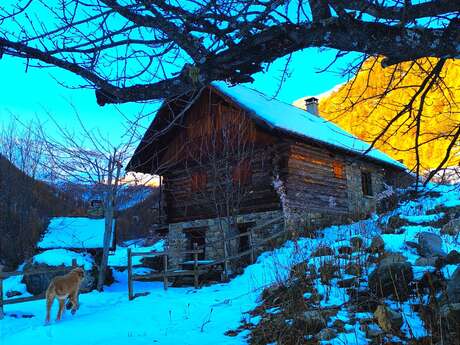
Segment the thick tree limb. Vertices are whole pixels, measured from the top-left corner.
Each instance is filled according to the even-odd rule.
[[[29,35],[20,40],[14,35],[3,34],[0,39],[0,52],[19,57],[36,60],[65,69],[82,77],[96,88],[96,95],[98,104],[134,102],[173,97],[190,92],[214,80],[226,80],[236,83],[251,81],[253,74],[263,70],[265,65],[279,58],[309,47],[326,47],[345,52],[355,51],[371,56],[384,56],[386,64],[415,60],[422,57],[453,58],[460,56],[460,26],[457,19],[451,19],[448,27],[412,27],[354,19],[351,15],[344,13],[333,16],[328,5],[377,15],[381,11],[380,18],[400,18],[404,11],[404,19],[449,13],[458,9],[459,5],[456,1],[435,0],[403,7],[381,5],[374,1],[309,1],[314,20],[304,20],[297,25],[274,10],[285,3],[282,1],[260,2],[258,9],[250,11],[248,4],[240,8],[213,8],[211,3],[203,4],[201,9],[192,12],[159,0],[142,0],[133,5],[121,5],[118,0],[98,0],[104,5],[98,10],[105,15],[91,15],[89,20],[101,20],[99,27],[103,28],[109,15],[121,16],[127,23],[120,29],[104,30],[103,35],[97,35],[97,30],[86,37],[80,29],[76,29],[78,38],[67,39],[66,34],[70,28],[65,20],[64,31],[50,30],[63,39],[61,44],[53,43],[48,47],[41,39],[53,40],[53,35],[35,35],[33,40]],[[154,45],[161,42],[168,42],[186,53],[192,60],[186,60],[177,76],[161,78],[149,76],[150,83],[125,86],[124,81],[131,77],[108,78],[102,75],[101,69],[96,69],[100,55],[118,47],[128,47],[133,44],[146,46],[141,55],[147,58],[157,57]],[[192,30],[210,35],[205,44]],[[115,62],[129,60],[130,56],[116,57]],[[86,25],[86,21],[78,19],[75,25]],[[187,23],[187,29],[180,27],[181,23]],[[146,68],[139,73],[150,73]],[[140,29],[148,29],[140,35]],[[257,18],[245,21],[241,19]]]
[[[393,20],[408,21],[421,18],[437,16],[455,12],[458,12],[460,8],[460,2],[453,0],[434,0],[406,6],[387,6],[376,1],[366,0],[330,0],[328,1],[331,5],[340,7],[345,9],[357,11],[368,14],[376,18]]]

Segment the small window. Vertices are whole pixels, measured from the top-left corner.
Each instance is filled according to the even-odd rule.
[[[371,196],[373,195],[372,186],[372,182],[371,173],[366,171],[362,171],[361,173],[362,189],[363,195],[367,196]]]
[[[193,172],[191,178],[191,191],[194,192],[202,191],[206,187],[207,183],[207,176],[206,172],[202,171],[196,171],[198,172]]]
[[[189,229],[185,229],[184,231],[187,243],[187,251],[191,251],[197,249],[202,250],[202,252],[198,254],[198,260],[204,260],[205,258],[206,233],[206,228],[191,228]],[[193,260],[194,258],[193,253],[189,253],[186,257],[186,260]]]
[[[244,185],[250,184],[252,180],[252,174],[251,165],[249,159],[245,159],[237,164],[234,169],[233,174],[233,181],[235,184]]]
[[[343,164],[339,161],[334,161],[332,165],[334,176],[337,178],[343,178],[344,175],[342,174],[344,173]]]

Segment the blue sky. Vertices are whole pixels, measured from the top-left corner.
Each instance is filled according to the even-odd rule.
[[[99,129],[104,134],[108,134],[112,140],[117,141],[125,130],[126,122],[125,118],[134,118],[137,114],[142,113],[147,115],[147,122],[151,121],[158,103],[142,104],[107,105],[103,107],[97,105],[93,90],[77,88],[85,82],[70,73],[56,68],[50,68],[38,69],[29,67],[26,73],[25,60],[5,56],[0,62],[0,72],[3,78],[0,96],[0,123],[7,120],[10,113],[14,114],[25,121],[38,117],[43,121],[48,121],[48,114],[52,115],[61,125],[71,128],[77,126],[74,107],[89,129]],[[328,72],[324,73],[316,73],[319,69],[323,68],[334,58],[334,51],[320,51],[314,47],[293,55],[289,68],[290,75],[283,85],[278,98],[289,103],[303,96],[319,94],[346,80],[337,73]],[[266,73],[260,73],[254,76],[256,81],[250,86],[272,96],[276,91],[279,84],[280,71],[284,68],[285,59],[280,59],[274,63]],[[343,65],[344,61],[336,65],[335,72]],[[60,84],[65,83],[67,87]]]

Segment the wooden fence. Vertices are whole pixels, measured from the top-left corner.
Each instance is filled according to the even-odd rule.
[[[182,269],[178,269],[168,270],[168,251],[156,252],[133,252],[130,247],[127,250],[128,264],[128,295],[130,301],[143,293],[134,294],[133,285],[133,281],[150,280],[157,278],[163,278],[163,285],[165,290],[167,290],[170,277],[189,276],[194,276],[194,287],[198,289],[200,276],[211,271],[219,271],[216,267],[223,265],[222,278],[227,280],[228,267],[229,263],[238,259],[249,256],[251,264],[255,262],[257,249],[269,242],[274,240],[282,235],[286,235],[290,233],[285,230],[280,231],[257,242],[254,241],[254,236],[253,231],[267,226],[281,219],[282,218],[275,218],[265,223],[255,227],[250,228],[247,232],[225,238],[220,242],[223,242],[225,247],[230,241],[235,240],[241,237],[248,236],[249,241],[248,245],[249,249],[230,256],[224,255],[224,258],[212,260],[204,260],[204,263],[197,258],[199,254],[204,253],[204,249],[198,248],[195,245],[193,250],[180,252],[181,255],[193,254],[193,259],[182,264],[189,264],[193,265],[193,269],[188,270]],[[155,273],[147,275],[139,275],[133,274],[132,258],[136,256],[144,257],[154,257],[161,256],[163,261],[163,268],[162,272]],[[215,244],[215,242],[206,244],[209,245]],[[174,252],[175,256],[179,253]]]
[[[77,266],[76,259],[72,259],[72,268],[64,267],[60,268],[56,268],[45,270],[39,270],[23,272],[19,271],[9,272],[0,272],[0,319],[3,319],[4,315],[4,305],[20,303],[30,301],[40,300],[45,298],[45,292],[41,293],[42,294],[26,297],[22,297],[7,299],[3,299],[3,280],[15,276],[27,276],[31,275],[51,273],[66,272],[72,269]]]

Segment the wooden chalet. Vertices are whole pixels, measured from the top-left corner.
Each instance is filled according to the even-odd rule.
[[[374,148],[365,154],[370,146],[316,114],[315,99],[309,99],[308,112],[277,100],[244,86],[229,86],[222,82],[215,82],[198,93],[164,103],[143,138],[129,164],[128,170],[161,175],[161,199],[162,223],[167,224],[169,251],[177,250],[177,255],[170,258],[172,265],[178,265],[187,258],[179,253],[197,246],[204,249],[201,259],[214,259],[247,249],[252,242],[271,236],[289,226],[299,229],[341,222],[346,219],[363,217],[375,209],[379,193],[386,189],[385,185],[394,186],[408,180],[405,166]],[[223,245],[223,237],[235,239],[228,249]],[[254,229],[251,238],[237,234],[247,234],[249,229]]]

